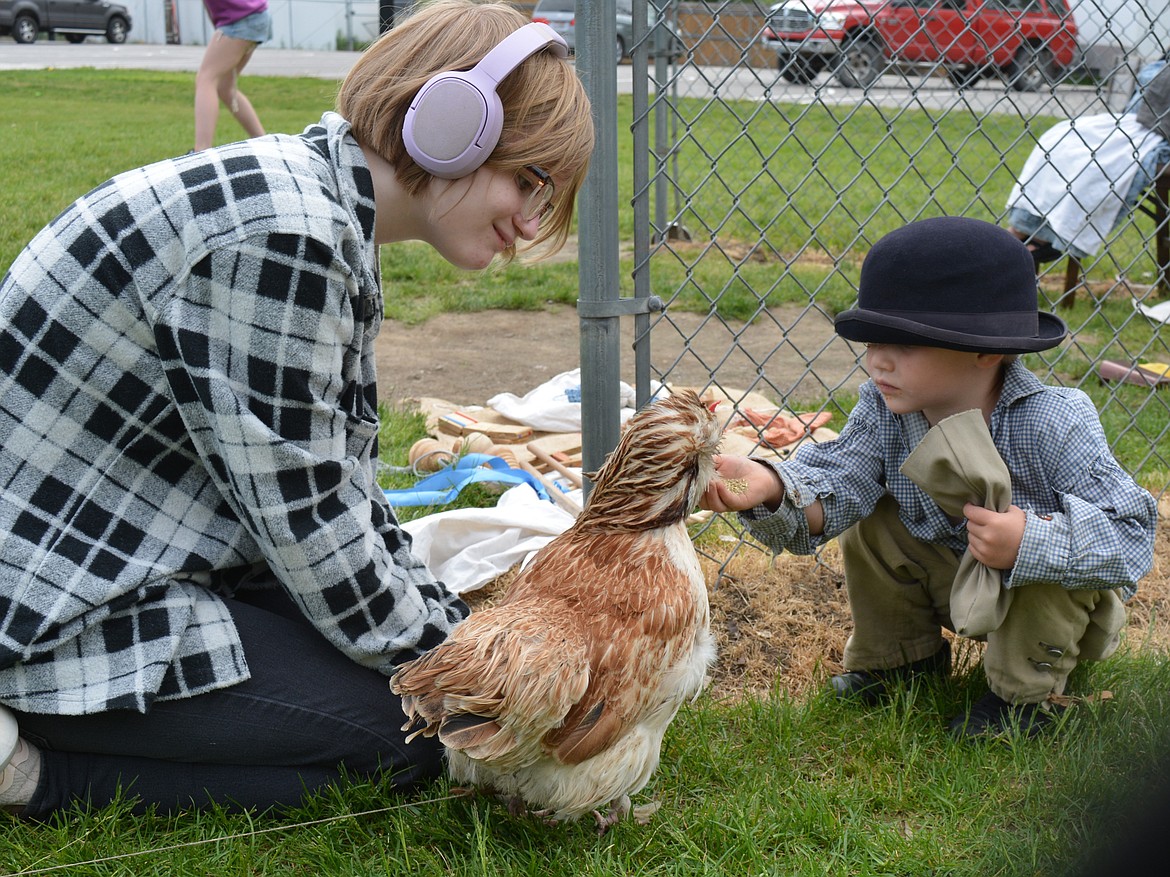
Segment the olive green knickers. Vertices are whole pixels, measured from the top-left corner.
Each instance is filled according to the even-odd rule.
[[[954,630],[948,602],[962,553],[947,547],[914,539],[899,519],[897,502],[888,495],[881,500],[872,515],[841,534],[840,539],[854,630],[846,645],[843,662],[847,670],[891,669],[935,654],[942,645],[942,627]],[[1010,590],[1010,604],[1001,626],[976,639],[987,641],[983,666],[992,691],[1005,700],[1020,703],[1041,702],[1051,694],[1062,694],[1070,673],[1080,660],[1100,660],[1115,652],[1126,620],[1125,606],[1114,590],[1066,590],[1057,583],[1035,583]]]

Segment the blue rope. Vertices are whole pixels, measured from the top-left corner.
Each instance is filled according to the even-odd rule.
[[[383,491],[392,506],[406,507],[442,505],[454,500],[466,485],[481,482],[491,482],[509,484],[528,483],[542,500],[551,501],[546,489],[532,474],[522,470],[512,468],[500,457],[483,454],[467,454],[453,464],[426,478],[409,488]]]

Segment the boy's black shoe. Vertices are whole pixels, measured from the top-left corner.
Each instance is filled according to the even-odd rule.
[[[945,677],[950,673],[951,653],[949,641],[944,641],[942,647],[933,655],[898,667],[882,670],[858,670],[831,677],[829,681],[830,689],[837,698],[857,700],[867,706],[874,706],[880,703],[888,696],[891,683],[903,683],[921,676]]]
[[[967,714],[957,716],[949,723],[949,731],[960,739],[971,739],[985,737],[996,737],[1018,733],[1028,738],[1036,737],[1053,723],[1065,708],[1047,702],[1012,704],[989,691],[973,705]]]

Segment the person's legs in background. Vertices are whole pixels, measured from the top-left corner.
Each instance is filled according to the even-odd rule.
[[[238,78],[257,47],[257,42],[233,38],[217,30],[213,34],[196,75],[195,98],[195,151],[212,147],[218,120],[219,104],[221,100],[250,137],[263,135],[265,131],[249,100],[238,88]]]

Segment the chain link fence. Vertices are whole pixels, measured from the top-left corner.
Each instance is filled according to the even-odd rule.
[[[1161,498],[1170,492],[1170,388],[1102,378],[1112,364],[1170,363],[1167,326],[1141,309],[1170,318],[1166,271],[1166,184],[1140,186],[1170,158],[1166,141],[1119,123],[1141,74],[1170,51],[1170,0],[810,0],[695,2],[648,0],[632,3],[634,39],[618,69],[618,93],[618,151],[633,150],[633,180],[619,180],[621,211],[621,277],[604,279],[605,292],[662,299],[666,310],[637,315],[633,340],[642,400],[651,380],[698,387],[727,397],[740,415],[771,406],[798,414],[831,414],[828,428],[841,428],[864,376],[854,348],[832,334],[832,316],[855,303],[860,262],[876,239],[910,220],[957,213],[1009,226],[1008,199],[1028,162],[1079,144],[1080,164],[1069,169],[1052,159],[1050,177],[1086,212],[1094,212],[1082,190],[1123,201],[1116,223],[1106,220],[1101,243],[1041,264],[1041,307],[1056,309],[1071,327],[1067,344],[1026,361],[1047,382],[1079,387],[1094,397],[1113,448],[1140,482]],[[357,0],[272,0],[275,46],[349,48],[375,37],[382,6],[410,7]],[[136,39],[205,43],[206,17],[198,0],[129,0],[142,14],[135,17]],[[581,224],[581,251],[609,255],[589,237],[612,234],[612,216]],[[578,68],[582,69],[596,33],[578,24]],[[767,423],[743,427],[749,438],[762,439]],[[612,35],[596,52],[612,58]],[[923,253],[923,259],[949,259],[949,253]],[[603,160],[594,173],[611,173]]]
[[[893,0],[676,3],[650,0],[647,26],[633,54],[632,142],[649,144],[647,170],[633,179],[631,198],[650,218],[650,235],[632,235],[634,295],[652,292],[667,304],[635,338],[635,346],[649,344],[653,380],[704,388],[728,398],[741,415],[766,402],[794,414],[830,413],[829,428],[841,429],[864,375],[855,349],[832,333],[832,316],[855,303],[860,263],[875,240],[908,221],[945,214],[971,216],[1009,227],[1008,200],[1031,156],[1083,214],[1100,214],[1096,199],[1117,201],[1116,221],[1098,216],[1099,246],[1058,238],[1080,256],[1071,261],[1061,253],[1040,264],[1040,306],[1057,311],[1071,328],[1068,343],[1026,361],[1046,382],[1082,388],[1095,400],[1113,448],[1138,480],[1160,498],[1170,490],[1170,388],[1156,382],[1158,364],[1170,363],[1167,262],[1166,177],[1150,182],[1170,159],[1166,139],[1123,121],[1140,74],[1149,74],[1170,50],[1170,4],[1064,0]],[[650,49],[669,27],[682,39],[687,51],[672,59]],[[1126,382],[1111,363],[1149,366]],[[923,252],[923,260],[951,258],[951,253]],[[767,424],[759,424],[750,437],[762,442]]]

